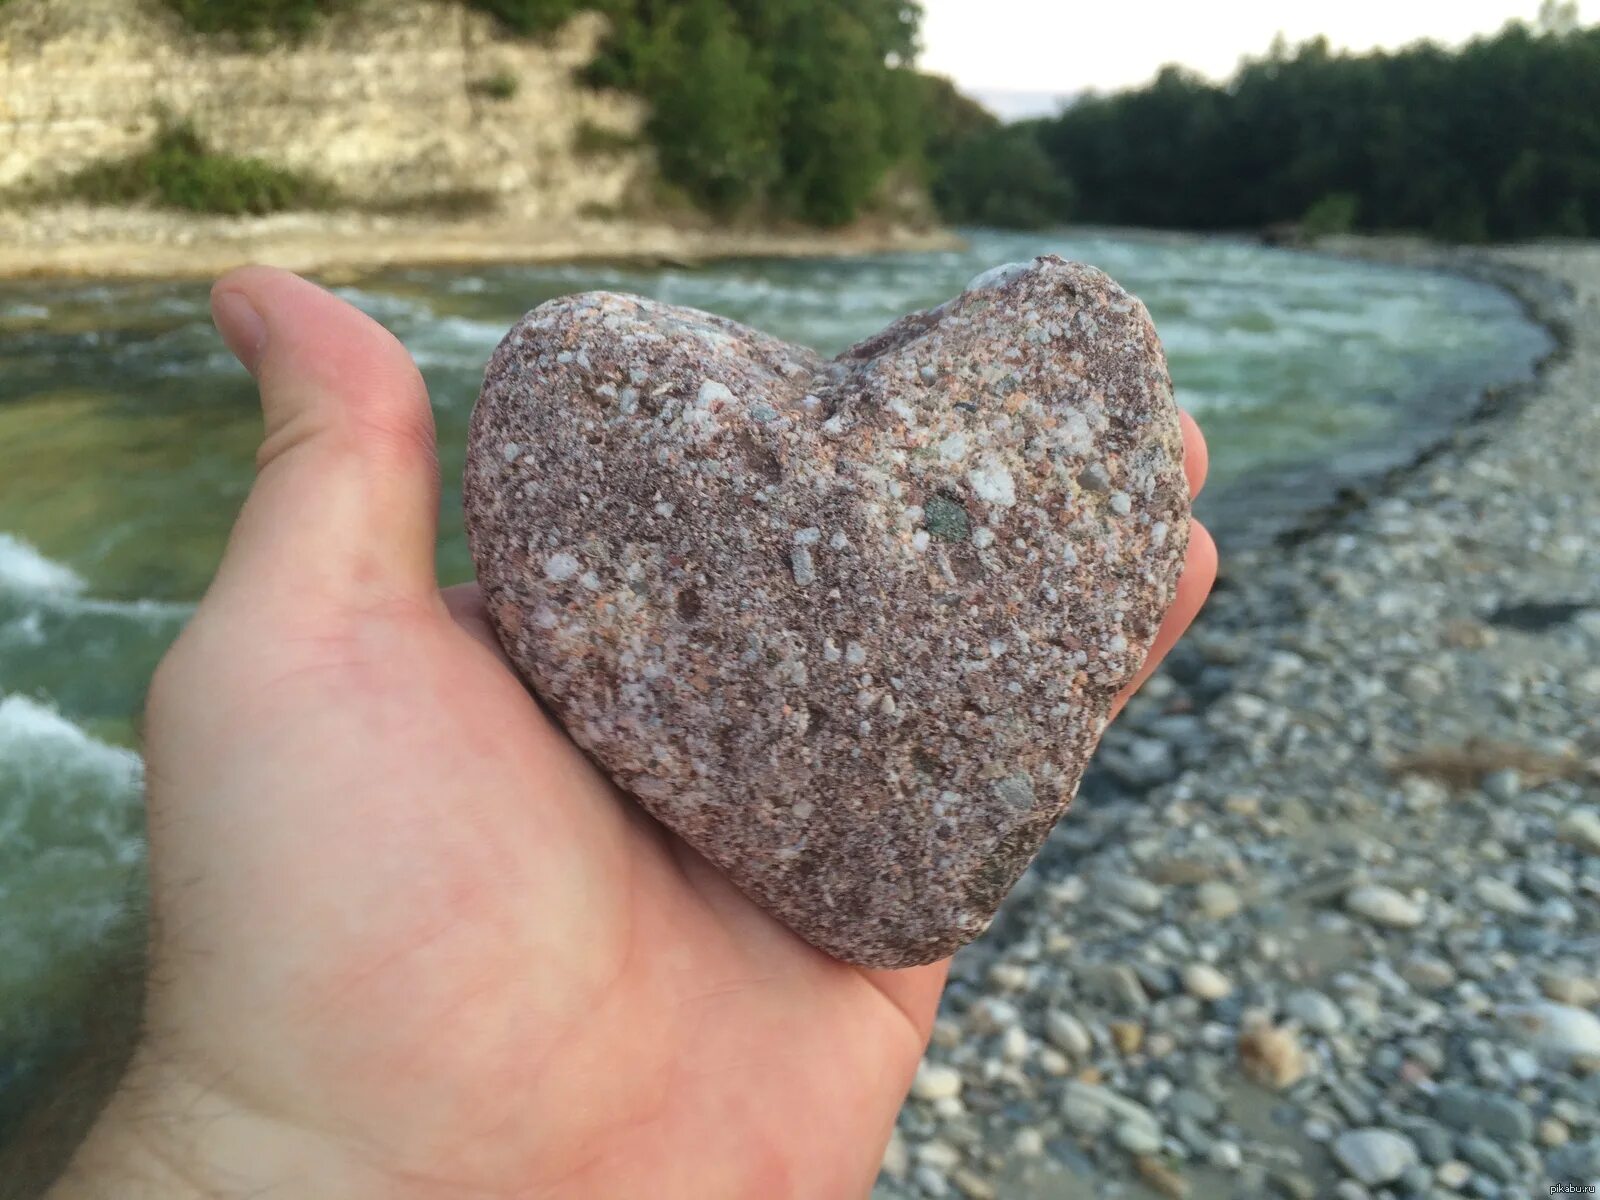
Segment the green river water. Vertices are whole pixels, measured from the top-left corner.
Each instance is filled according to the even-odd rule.
[[[208,579],[248,483],[260,418],[248,379],[222,348],[206,317],[206,286],[192,283],[0,283],[0,1137],[13,1102],[81,1032],[71,999],[89,976],[142,865],[134,727],[148,676]],[[389,271],[340,292],[389,326],[412,351],[433,390],[445,483],[439,565],[445,583],[471,575],[460,526],[459,480],[465,424],[489,351],[516,316],[548,297],[592,287],[632,291],[729,315],[832,353],[909,310],[942,302],[983,268],[1049,251],[1098,264],[1148,303],[1167,348],[1180,401],[1203,422],[1212,448],[1212,484],[1202,508],[1223,544],[1263,537],[1345,480],[1403,459],[1466,412],[1483,386],[1525,377],[1549,340],[1503,292],[1447,276],[1371,266],[1232,243],[1099,234],[1015,235],[975,231],[966,251],[841,260],[743,261],[694,270],[588,266]]]

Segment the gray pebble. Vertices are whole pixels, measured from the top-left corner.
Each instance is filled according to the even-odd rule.
[[[1560,838],[1589,854],[1600,855],[1600,808],[1574,808],[1561,819],[1557,832]]]
[[[1493,1141],[1483,1135],[1469,1134],[1458,1139],[1457,1147],[1462,1158],[1500,1182],[1514,1182],[1520,1174],[1515,1160]]]
[[[1057,1009],[1049,1009],[1045,1017],[1045,1034],[1052,1045],[1079,1061],[1086,1059],[1091,1052],[1093,1043],[1087,1028],[1076,1017]]]
[[[1413,929],[1424,921],[1424,911],[1417,903],[1392,888],[1377,884],[1366,884],[1353,889],[1344,896],[1347,910],[1379,926],[1398,929]]]
[[[1307,1029],[1313,1032],[1326,1035],[1338,1032],[1344,1026],[1344,1014],[1336,1003],[1320,992],[1304,990],[1292,994],[1286,1004],[1285,1009],[1287,1015],[1298,1021]]]
[[[1511,804],[1517,800],[1522,790],[1522,781],[1520,773],[1514,767],[1491,771],[1480,780],[1480,787],[1489,798],[1500,804]]]
[[[1142,1011],[1148,1006],[1148,998],[1136,972],[1126,964],[1111,964],[1090,969],[1084,976],[1083,986],[1087,994],[1109,1007],[1115,1014],[1134,1014]]]
[[[1350,1130],[1340,1136],[1333,1142],[1333,1154],[1340,1164],[1353,1178],[1367,1186],[1375,1186],[1395,1181],[1418,1160],[1417,1150],[1409,1138],[1392,1130],[1377,1128]]]
[[[1242,902],[1236,889],[1230,884],[1220,881],[1207,881],[1196,887],[1195,898],[1196,906],[1202,914],[1213,920],[1222,920],[1232,916],[1239,912],[1242,906]]]
[[[1120,873],[1113,873],[1099,881],[1099,893],[1107,900],[1142,913],[1154,912],[1160,908],[1163,900],[1163,889],[1147,880]]]
[[[1135,1121],[1125,1121],[1116,1126],[1114,1135],[1119,1146],[1133,1154],[1148,1154],[1157,1152],[1161,1148],[1162,1140],[1158,1129],[1152,1125]]]

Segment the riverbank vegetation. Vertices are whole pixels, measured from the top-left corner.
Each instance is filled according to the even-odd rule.
[[[822,226],[844,224],[870,205],[896,169],[917,159],[920,150],[922,82],[910,66],[921,11],[905,0],[697,0],[668,4],[644,0],[466,0],[496,18],[510,35],[536,35],[555,28],[579,11],[598,9],[609,18],[613,32],[588,74],[592,84],[634,92],[648,101],[653,114],[647,131],[666,182],[698,206],[718,216],[793,219]],[[259,36],[302,36],[324,17],[356,7],[361,0],[165,0],[193,30]]]
[[[1196,230],[1407,231],[1467,242],[1600,232],[1600,26],[1583,29],[1572,4],[1549,0],[1534,25],[1515,23],[1453,51],[1422,42],[1396,52],[1336,53],[1320,38],[1291,49],[1281,42],[1220,85],[1173,66],[1143,88],[1080,98],[1055,117],[1004,125],[946,83],[913,70],[921,6],[903,0],[463,0],[498,21],[508,37],[540,36],[587,9],[605,13],[611,29],[586,81],[640,95],[651,111],[644,134],[661,172],[661,193],[725,220],[840,225],[924,189],[947,222],[1025,228],[1072,221]],[[223,163],[196,156],[191,145],[159,144],[138,160],[97,168],[77,181],[84,188],[134,187],[170,206],[239,213],[321,204],[315,188],[257,162]],[[303,36],[325,17],[360,7],[365,0],[162,0],[196,31],[242,35],[250,45]],[[504,100],[516,94],[516,78],[503,73],[470,83],[475,95]]]
[[[306,174],[287,170],[258,159],[221,154],[209,149],[190,126],[175,122],[164,126],[145,150],[126,158],[91,165],[50,188],[51,197],[106,205],[146,204],[195,212],[240,216],[257,215],[294,209],[329,208],[338,200],[334,188]]]
[[[997,215],[1032,226],[1066,220],[1200,230],[1254,229],[1303,222],[1307,232],[1413,231],[1466,242],[1547,236],[1600,236],[1600,27],[1580,28],[1572,6],[1549,3],[1535,27],[1515,23],[1453,51],[1423,42],[1394,53],[1337,54],[1320,38],[1291,50],[1280,43],[1221,85],[1169,66],[1146,88],[1080,99],[1056,117],[982,131],[941,158],[933,188],[948,219],[996,220],[995,197],[1033,197],[1029,203],[1008,199]]]

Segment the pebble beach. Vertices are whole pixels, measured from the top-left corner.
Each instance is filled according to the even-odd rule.
[[[1559,342],[1533,383],[1491,393],[1445,443],[1266,545],[1224,556],[1220,585],[1195,628],[1109,732],[1078,799],[985,936],[957,956],[932,1042],[883,1163],[876,1199],[1132,1197],[1471,1197],[1512,1200],[1600,1182],[1600,468],[1600,246],[1580,244],[1452,253],[1377,241],[1344,251],[1469,274],[1511,289]]]

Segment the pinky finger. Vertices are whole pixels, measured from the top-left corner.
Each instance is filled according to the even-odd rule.
[[[1218,559],[1214,541],[1203,525],[1195,522],[1191,527],[1185,562],[1173,602],[1169,607],[1152,643],[1143,665],[1134,679],[1114,700],[1111,713],[1113,719],[1137,690],[1154,672],[1196,617],[1210,592],[1216,576]]]

